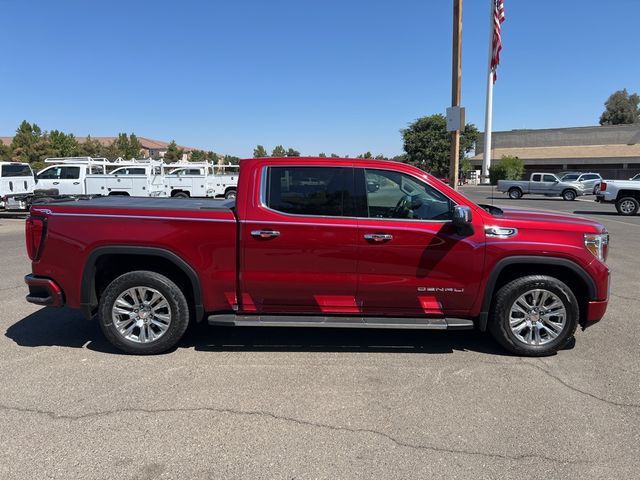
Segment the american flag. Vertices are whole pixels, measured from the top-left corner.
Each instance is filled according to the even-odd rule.
[[[491,69],[493,72],[493,80],[495,84],[497,77],[496,70],[498,65],[500,62],[500,53],[502,48],[501,37],[501,24],[505,21],[504,6],[504,0],[492,0],[494,4],[493,21],[492,51],[491,64]]]

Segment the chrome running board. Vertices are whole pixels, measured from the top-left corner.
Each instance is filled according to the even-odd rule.
[[[372,317],[361,317],[314,315],[251,315],[227,313],[229,314],[215,314],[207,316],[209,325],[228,326],[246,326],[253,327],[257,326],[282,327],[319,327],[342,328],[377,328],[400,329],[449,330],[474,329],[474,320],[455,318]]]

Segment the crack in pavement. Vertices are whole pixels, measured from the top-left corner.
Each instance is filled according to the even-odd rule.
[[[559,383],[573,391],[589,397],[603,403],[614,406],[625,408],[633,408],[635,409],[640,408],[640,404],[624,403],[606,399],[589,392],[581,389],[570,384],[558,376],[555,375],[546,369],[537,365],[528,362],[521,358],[521,364],[529,366],[542,372]]]
[[[340,426],[309,421],[275,414],[271,412],[258,410],[244,410],[216,407],[183,407],[154,409],[134,408],[127,408],[95,412],[77,415],[65,415],[45,410],[16,407],[0,404],[0,410],[44,415],[54,420],[63,420],[74,421],[100,417],[104,417],[126,413],[145,413],[150,415],[168,413],[190,413],[205,412],[217,414],[227,414],[243,416],[255,416],[293,423],[301,426],[319,428],[333,431],[366,434],[371,434],[386,439],[399,446],[412,449],[441,453],[458,454],[510,461],[533,460],[544,460],[557,463],[571,465],[596,463],[588,460],[566,460],[535,454],[509,455],[471,450],[440,447],[428,445],[410,443],[383,432],[374,429]]]

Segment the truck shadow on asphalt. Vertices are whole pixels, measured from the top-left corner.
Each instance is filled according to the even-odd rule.
[[[471,351],[495,355],[509,355],[493,341],[489,335],[474,331],[432,331],[379,329],[373,330],[324,328],[252,327],[213,327],[202,324],[191,326],[176,349],[193,348],[198,351],[220,352],[224,351],[269,352],[383,352],[438,354],[444,354],[456,351]],[[70,309],[43,308],[11,325],[4,335],[20,346],[29,347],[56,346],[74,348],[84,348],[102,353],[122,354],[104,338],[96,321],[88,321],[77,311]]]

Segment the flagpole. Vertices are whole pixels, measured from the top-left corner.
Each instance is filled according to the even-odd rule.
[[[490,183],[489,176],[489,170],[491,166],[492,125],[493,96],[494,76],[494,72],[492,68],[493,50],[493,40],[495,28],[495,0],[490,0],[489,31],[489,43],[487,84],[486,97],[485,123],[484,136],[484,147],[481,177],[482,183]]]

